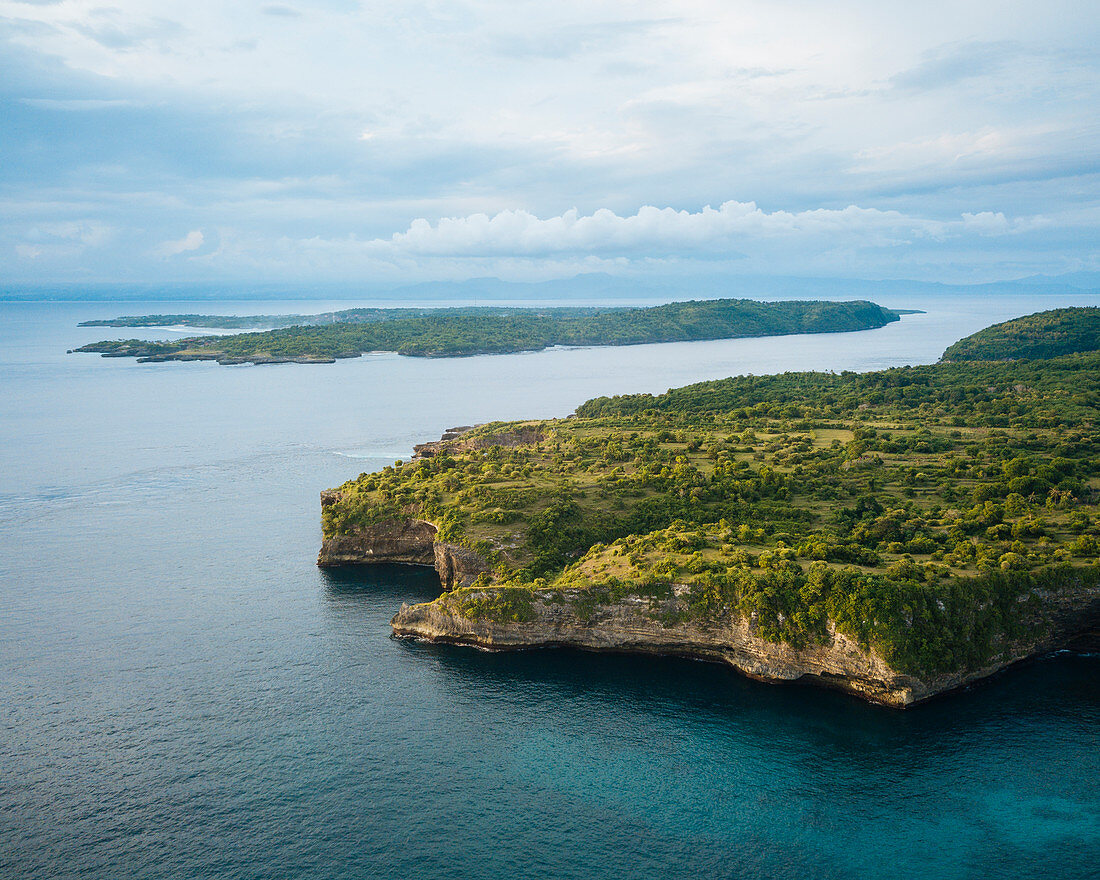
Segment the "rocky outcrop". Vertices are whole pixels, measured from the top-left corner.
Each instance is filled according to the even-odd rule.
[[[414,459],[428,458],[457,448],[455,443],[462,435],[472,430],[474,426],[458,426],[447,429],[442,435],[439,441],[432,441],[414,446]]]
[[[796,648],[784,643],[770,642],[754,635],[751,622],[736,619],[718,625],[695,622],[663,623],[661,616],[676,609],[669,603],[652,604],[646,599],[630,599],[600,607],[586,619],[569,599],[582,599],[581,591],[554,594],[535,594],[531,621],[496,621],[465,616],[455,602],[444,600],[401,608],[391,622],[396,635],[496,649],[513,649],[568,646],[583,649],[687,656],[727,663],[744,674],[763,680],[792,680],[810,676],[877,702],[903,706],[921,698],[920,681],[896,673],[877,655],[865,652],[843,634],[832,632],[828,644]],[[564,596],[565,602],[554,601],[558,595]]]
[[[466,436],[478,426],[462,426],[450,428],[436,441],[415,445],[413,460],[423,459],[444,454],[455,454],[477,449],[487,449],[493,446],[514,447],[536,443],[544,438],[543,428],[538,425],[522,425],[517,428],[508,431],[484,433],[473,436]]]
[[[756,634],[753,621],[735,618],[720,622],[682,619],[679,601],[632,598],[586,610],[582,591],[534,592],[530,610],[526,609],[522,621],[467,616],[452,596],[414,606],[403,605],[391,622],[395,635],[502,650],[544,647],[571,647],[589,650],[678,655],[726,663],[747,676],[766,681],[806,680],[845,691],[883,705],[905,707],[988,676],[1019,660],[1063,646],[1100,614],[1100,594],[1090,602],[1066,601],[1078,610],[1047,629],[1042,642],[1017,646],[999,661],[983,669],[925,678],[899,673],[874,651],[867,651],[830,624],[825,642],[801,647],[769,641]]]
[[[324,540],[316,563],[321,567],[344,565],[394,563],[433,566],[439,574],[442,589],[449,590],[471,585],[482,572],[488,571],[488,563],[475,551],[436,540],[437,528],[429,522],[414,519],[386,521],[360,530],[356,534],[331,537]],[[322,508],[340,499],[337,489],[322,493]]]
[[[448,591],[473,584],[479,575],[488,571],[488,563],[477,553],[470,549],[436,541],[434,545],[434,564],[444,590]]]
[[[353,535],[339,536],[324,539],[318,559],[318,566],[358,564],[395,563],[426,565],[435,565],[435,544],[436,528],[431,523],[410,519],[398,521],[388,521],[365,528]]]

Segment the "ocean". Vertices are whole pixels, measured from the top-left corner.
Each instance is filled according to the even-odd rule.
[[[143,364],[65,352],[96,339],[170,332],[76,327],[82,319],[155,312],[311,313],[373,302],[0,302],[0,878],[677,878],[1097,878],[1100,866],[1100,657],[1060,654],[1016,667],[988,682],[904,713],[800,684],[768,685],[705,662],[554,650],[507,654],[395,641],[387,623],[402,602],[430,600],[440,589],[431,570],[392,567],[318,570],[320,490],[410,455],[413,446],[453,426],[500,419],[562,417],[593,395],[648,392],[735,374],[809,370],[865,370],[934,361],[951,342],[996,321],[1060,305],[1100,304],[1098,294],[969,296],[897,291],[877,300],[888,306],[926,310],[878,330],[844,334],[586,349],[438,360],[375,354],[322,366],[221,367],[210,363]]]

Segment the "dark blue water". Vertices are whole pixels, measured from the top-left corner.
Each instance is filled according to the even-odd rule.
[[[430,572],[390,567],[325,573],[316,568],[319,490],[391,461],[452,424],[499,418],[563,415],[592,394],[652,390],[737,372],[811,368],[861,369],[934,359],[950,341],[986,324],[1054,302],[925,300],[896,303],[930,311],[872,333],[430,361],[377,355],[324,367],[223,368],[208,364],[146,365],[63,353],[104,333],[73,326],[86,317],[142,311],[133,304],[0,304],[0,877],[497,878],[503,877],[1096,878],[1100,869],[1100,658],[1062,655],[1020,667],[981,687],[902,714],[807,686],[766,686],[700,662],[552,651],[503,655],[393,641],[387,622],[402,601],[431,598],[439,588]],[[237,311],[317,311],[321,304],[242,305]]]

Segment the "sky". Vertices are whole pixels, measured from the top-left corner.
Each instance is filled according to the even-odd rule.
[[[787,0],[416,2],[161,0],[0,0],[0,282],[253,281],[411,282],[489,277],[531,282],[601,272],[628,278],[699,273],[903,279],[966,283],[1100,270],[1100,15],[1095,0],[906,2]]]

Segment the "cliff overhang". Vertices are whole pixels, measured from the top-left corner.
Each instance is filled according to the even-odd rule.
[[[479,554],[468,548],[437,540],[438,530],[431,522],[411,518],[389,520],[358,530],[354,534],[325,537],[316,563],[323,568],[346,565],[397,564],[433,566],[439,575],[442,589],[446,591],[472,585],[479,575],[488,571],[488,564]],[[334,503],[333,493],[322,493],[322,504]]]
[[[906,708],[969,685],[1024,660],[1080,644],[1083,637],[1093,644],[1100,619],[1100,591],[1092,587],[1086,594],[1065,596],[1044,638],[1033,642],[1013,645],[982,668],[929,675],[906,674],[895,669],[874,650],[860,645],[830,622],[824,641],[800,645],[762,638],[752,620],[733,616],[717,620],[684,619],[678,597],[663,600],[634,597],[592,608],[585,607],[584,591],[532,591],[532,601],[519,621],[465,613],[463,604],[482,603],[495,591],[491,588],[444,596],[430,603],[402,606],[391,622],[395,637],[472,646],[489,650],[518,650],[540,648],[568,648],[595,651],[679,656],[722,663],[755,680],[776,683],[800,680],[842,691],[888,707]]]

